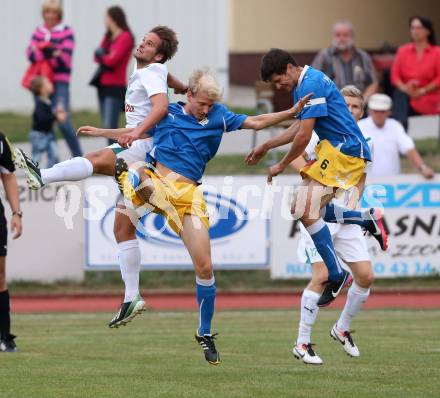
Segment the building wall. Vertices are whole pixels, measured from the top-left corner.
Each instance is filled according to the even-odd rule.
[[[73,27],[76,35],[76,47],[74,55],[71,94],[72,106],[77,109],[97,108],[96,89],[87,86],[97,66],[93,61],[93,52],[100,42],[105,30],[103,21],[106,9],[116,3],[124,9],[133,32],[138,42],[152,26],[161,24],[170,26],[177,32],[180,43],[178,53],[168,65],[169,70],[182,80],[186,80],[194,68],[206,66],[216,72],[222,85],[227,86],[228,76],[228,34],[227,30],[228,0],[92,0],[63,0],[64,8],[64,22]],[[2,57],[0,64],[0,86],[2,95],[0,97],[0,111],[29,111],[32,107],[32,100],[30,94],[20,86],[22,76],[28,64],[24,54],[32,33],[36,26],[41,24],[41,8],[42,0],[1,0],[1,8],[2,22],[0,26],[0,53]]]
[[[278,47],[288,50],[294,54],[300,63],[307,63],[311,61],[318,50],[327,47],[331,40],[331,27],[337,20],[346,19],[353,23],[356,36],[356,43],[359,47],[369,50],[377,50],[386,42],[395,47],[409,41],[408,20],[412,15],[424,15],[432,18],[437,31],[440,32],[440,6],[438,0],[330,0],[301,1],[297,0],[229,0],[230,4],[229,33],[230,63],[230,83],[235,84],[252,84],[259,74],[258,68],[261,57],[270,47]]]
[[[331,28],[334,22],[343,19],[351,20],[355,28],[357,44],[361,47],[371,49],[379,48],[385,41],[397,46],[408,41],[408,20],[410,16],[419,14],[431,17],[438,31],[440,27],[440,6],[438,0],[330,0],[315,0],[311,1],[297,0],[230,0],[230,28],[229,45],[231,53],[242,53],[263,52],[272,47],[279,47],[297,52],[312,51],[318,50],[329,45]]]

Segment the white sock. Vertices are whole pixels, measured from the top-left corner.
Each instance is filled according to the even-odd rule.
[[[343,310],[337,323],[337,328],[341,331],[349,331],[351,323],[353,319],[359,312],[363,304],[367,299],[370,293],[370,288],[363,288],[359,286],[353,281],[352,285],[348,291],[347,296],[346,302]]]
[[[125,241],[118,244],[119,251],[118,258],[121,271],[121,274],[125,284],[125,293],[124,302],[132,301],[139,292],[139,276],[141,261],[141,256],[139,246],[137,239]]]
[[[306,288],[303,292],[301,300],[301,317],[299,325],[298,336],[297,341],[297,345],[304,344],[309,344],[311,341],[311,334],[312,328],[316,320],[318,314],[319,308],[317,305],[317,303],[320,297],[320,294],[307,289]]]
[[[47,169],[41,169],[41,176],[44,184],[56,182],[69,181],[79,181],[85,179],[89,177],[93,174],[93,166],[91,162],[86,158],[82,157],[76,157],[56,164],[52,167]]]

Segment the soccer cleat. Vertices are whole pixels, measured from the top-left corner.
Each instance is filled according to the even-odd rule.
[[[305,344],[295,345],[295,346],[292,350],[293,355],[298,359],[302,360],[304,363],[309,364],[319,365],[323,364],[323,361],[314,351],[312,347],[314,345],[310,343],[309,344]]]
[[[17,348],[14,339],[17,337],[15,336],[10,334],[9,336],[0,340],[0,352],[7,352],[12,353],[17,352]]]
[[[111,328],[117,328],[122,325],[124,326],[128,323],[137,315],[146,310],[145,302],[139,294],[130,302],[123,302],[119,310],[112,320],[109,322],[108,326]]]
[[[380,210],[378,209],[371,208],[368,213],[370,219],[366,228],[366,231],[370,232],[370,233],[378,242],[382,250],[385,251],[388,249],[388,236],[384,226],[383,220],[383,216]]]
[[[18,148],[16,148],[14,152],[15,154],[15,165],[24,171],[26,177],[26,181],[29,189],[34,190],[38,190],[44,186],[42,179],[40,170],[37,163],[33,161],[30,157],[28,157],[24,151]]]
[[[128,173],[128,166],[125,160],[121,158],[117,158],[115,165],[115,179],[119,188],[121,193],[124,195],[124,188],[128,181],[127,179]]]
[[[335,324],[332,328],[330,332],[330,336],[336,341],[338,341],[342,344],[343,348],[348,355],[352,357],[359,357],[360,355],[359,351],[356,345],[353,341],[351,334],[354,332],[346,331],[342,332],[337,328],[337,324]]]
[[[212,365],[216,365],[220,364],[220,356],[215,346],[214,340],[218,333],[211,335],[212,334],[207,334],[200,336],[197,331],[195,335],[195,338],[198,344],[200,344],[203,348],[206,361]]]
[[[344,287],[350,285],[353,279],[350,273],[344,270],[343,269],[344,275],[337,281],[330,281],[330,280],[326,282],[324,290],[317,303],[318,307],[324,307],[329,305],[339,294]]]
[[[132,175],[129,170],[128,166],[125,160],[121,158],[117,158],[115,166],[115,179],[122,194],[124,198],[131,202],[136,206],[142,206],[143,204],[142,200],[138,196],[135,189],[132,184],[133,180],[131,177]]]

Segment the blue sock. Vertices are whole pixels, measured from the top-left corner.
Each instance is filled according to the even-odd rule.
[[[211,322],[214,314],[215,306],[216,288],[215,283],[215,279],[213,276],[211,279],[207,280],[200,279],[196,276],[196,291],[197,299],[199,307],[199,323],[198,332],[201,337],[205,334],[211,334]]]
[[[321,209],[321,214],[325,222],[333,223],[348,224],[355,224],[365,228],[370,220],[367,215],[370,210],[364,211],[350,210],[344,207],[337,205],[333,203],[328,203],[325,207]]]
[[[343,270],[338,260],[333,244],[330,231],[328,227],[322,218],[321,218],[313,224],[307,227],[306,228],[310,235],[313,241],[318,252],[322,258],[328,270],[329,274],[329,279],[335,281],[341,278],[343,274]]]

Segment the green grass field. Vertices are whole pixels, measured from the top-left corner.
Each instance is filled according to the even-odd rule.
[[[322,312],[315,329],[314,340],[318,352],[325,362],[323,366],[314,367],[295,360],[290,351],[295,337],[298,311],[227,311],[216,314],[214,329],[220,333],[217,345],[222,356],[222,365],[215,367],[207,364],[192,337],[197,321],[197,314],[192,312],[168,313],[146,313],[124,328],[113,330],[105,326],[111,314],[16,315],[13,320],[20,350],[19,354],[0,354],[0,397],[16,398],[113,397],[213,397],[217,398],[248,397],[388,397],[440,397],[440,311],[369,310],[362,313],[353,325],[356,330],[355,339],[361,351],[361,358],[354,359],[347,356],[340,345],[329,338],[328,331],[339,314],[335,311],[327,310]]]

